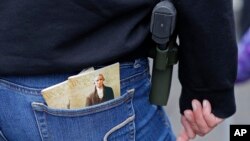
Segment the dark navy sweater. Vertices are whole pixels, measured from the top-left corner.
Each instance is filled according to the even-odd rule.
[[[52,0],[54,1],[40,0],[35,1],[29,0],[25,1],[17,0],[1,0],[0,5],[0,38],[1,56],[0,63],[1,65],[0,74],[39,74],[80,70],[85,67],[113,61],[114,58],[120,58],[125,55],[129,55],[139,47],[142,47],[141,52],[145,52],[146,45],[145,41],[148,36],[148,29],[150,18],[150,13],[155,1],[151,0],[122,0],[124,1],[112,0],[105,1],[97,0]]]
[[[51,0],[0,0],[0,75],[31,75],[78,71],[85,67],[123,60],[145,56],[148,48],[153,47],[149,32],[150,17],[152,9],[157,2],[156,0]],[[179,78],[182,85],[182,92],[180,100],[181,113],[185,108],[191,108],[191,101],[194,97],[200,100],[207,99],[212,103],[214,114],[220,117],[227,117],[235,113],[234,87],[234,83],[236,75],[237,49],[236,44],[231,0],[174,0],[177,11],[177,32],[180,40],[179,65]]]

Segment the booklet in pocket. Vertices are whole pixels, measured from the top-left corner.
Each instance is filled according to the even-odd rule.
[[[119,63],[116,63],[94,71],[93,69],[88,69],[88,71],[69,77],[68,80],[42,90],[42,94],[48,106],[52,108],[69,109],[75,109],[93,105],[107,101],[115,98],[120,96],[120,80]]]
[[[73,76],[68,78],[69,84],[70,93],[69,97],[70,101],[70,108],[73,108],[71,109],[82,107],[89,106],[101,103],[115,98],[120,96],[120,80],[119,63],[115,63],[115,64],[110,65],[100,69],[94,71],[87,74],[81,74]]]

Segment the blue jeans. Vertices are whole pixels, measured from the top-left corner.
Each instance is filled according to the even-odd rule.
[[[46,105],[41,95],[41,90],[44,88],[63,81],[67,79],[67,77],[74,74],[63,74],[36,76],[16,76],[0,77],[0,141],[71,141],[99,141],[103,140],[118,141],[175,141],[175,137],[173,133],[168,119],[162,108],[150,104],[148,98],[151,84],[150,83],[150,79],[148,63],[148,59],[138,59],[133,62],[121,63],[120,67],[121,79],[121,97],[103,103],[75,110],[67,109],[52,109]]]

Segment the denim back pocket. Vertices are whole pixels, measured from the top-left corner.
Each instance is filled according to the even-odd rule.
[[[7,141],[7,140],[1,131],[0,129],[0,141]]]
[[[42,103],[34,102],[32,104],[32,108],[34,112],[38,126],[41,137],[43,141],[77,141],[81,140],[85,141],[117,140],[122,141],[127,141],[134,140],[135,136],[135,128],[134,121],[135,115],[132,101],[134,90],[127,92],[120,97],[100,104],[87,107],[80,109],[53,109]]]

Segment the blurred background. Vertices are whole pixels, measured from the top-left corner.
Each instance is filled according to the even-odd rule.
[[[227,119],[221,124],[217,126],[214,130],[204,137],[197,137],[192,141],[229,141],[229,129],[230,125],[235,124],[250,124],[250,118],[249,120],[250,113],[250,109],[249,111],[250,105],[250,81],[245,82],[240,84],[237,84],[235,88],[235,93],[237,108],[237,112],[231,117]],[[173,130],[177,136],[180,132],[182,128],[180,121],[179,105],[178,104],[180,94],[181,90],[181,86],[178,79],[178,69],[176,64],[174,68],[170,98],[166,107],[165,105],[165,109],[167,112],[173,127]],[[237,39],[238,43],[239,42],[243,33],[244,28],[246,27],[246,24],[247,20],[243,25],[242,20],[243,22],[245,17],[241,18],[243,15],[242,8],[244,4],[244,0],[233,0],[234,12],[236,27],[237,35],[236,33]],[[250,16],[250,6],[249,8],[249,14],[245,15],[246,16]],[[246,0],[245,4],[250,2],[250,0]],[[248,21],[249,23],[249,18]]]

